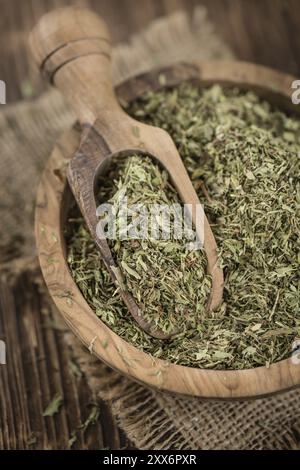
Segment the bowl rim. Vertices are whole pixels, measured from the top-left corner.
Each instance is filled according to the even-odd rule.
[[[251,369],[229,370],[199,369],[170,363],[162,359],[157,359],[127,342],[111,330],[94,312],[84,298],[72,277],[66,259],[66,250],[62,224],[63,217],[61,204],[68,190],[65,176],[61,168],[66,165],[78,142],[78,131],[72,129],[65,133],[55,147],[47,163],[38,188],[35,215],[35,231],[39,261],[45,281],[52,298],[67,324],[92,353],[112,368],[147,386],[172,393],[215,399],[239,399],[259,397],[294,388],[300,385],[300,364],[295,364],[290,358],[272,364],[268,367],[263,366]],[[183,81],[196,80],[200,87],[215,83],[242,88],[253,89],[282,107],[297,112],[291,101],[292,83],[296,77],[265,67],[240,61],[203,61],[186,64],[177,64],[138,75],[122,83],[116,88],[117,94],[122,101],[129,101],[139,96],[148,89],[153,90],[176,85]],[[164,75],[163,85],[160,77]]]

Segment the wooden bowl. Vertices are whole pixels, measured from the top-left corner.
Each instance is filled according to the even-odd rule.
[[[148,386],[174,393],[196,396],[206,398],[237,399],[263,396],[300,386],[300,366],[287,359],[273,364],[269,367],[261,367],[244,370],[214,370],[200,369],[171,364],[141,351],[121,338],[100,320],[89,306],[72,278],[66,259],[66,247],[63,230],[71,198],[63,168],[77,147],[79,140],[79,132],[75,128],[65,133],[53,151],[45,169],[38,190],[36,212],[36,237],[40,263],[45,280],[53,300],[68,325],[93,354],[111,367]],[[181,64],[161,70],[150,72],[128,80],[117,88],[117,93],[120,99],[130,102],[147,90],[157,90],[161,88],[159,77],[162,73],[165,77],[164,87],[172,86],[188,80],[203,86],[219,83],[225,86],[237,86],[243,89],[250,89],[287,111],[297,112],[297,108],[291,101],[291,87],[294,77],[263,67],[247,63],[235,62],[202,62],[190,64]]]

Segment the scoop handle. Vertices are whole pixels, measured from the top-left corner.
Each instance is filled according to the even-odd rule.
[[[29,46],[36,63],[44,76],[61,91],[71,104],[78,118],[82,124],[92,124],[98,116],[106,110],[114,111],[120,109],[113,89],[111,69],[111,46],[109,32],[105,23],[98,15],[89,10],[77,7],[65,7],[49,12],[42,17],[32,31],[29,37]]]

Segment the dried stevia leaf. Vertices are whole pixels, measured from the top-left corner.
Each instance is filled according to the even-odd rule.
[[[210,221],[222,259],[225,277],[224,301],[218,310],[209,315],[202,309],[206,291],[201,274],[192,281],[186,268],[188,258],[178,271],[170,268],[163,283],[165,289],[155,289],[156,264],[151,261],[152,253],[158,250],[162,258],[181,252],[173,245],[153,244],[152,248],[142,242],[125,251],[119,243],[115,244],[115,255],[124,257],[124,261],[150,284],[148,295],[156,305],[170,302],[172,309],[168,310],[166,330],[178,319],[178,310],[188,318],[182,331],[170,341],[166,342],[153,339],[139,329],[122,303],[78,211],[74,209],[69,221],[68,260],[73,277],[90,305],[101,319],[123,338],[157,358],[193,367],[227,369],[241,369],[269,364],[290,356],[293,342],[300,334],[300,284],[299,275],[300,253],[300,120],[292,116],[287,116],[253,93],[232,88],[226,90],[217,85],[201,90],[190,84],[183,84],[173,89],[146,93],[126,109],[135,119],[164,128],[172,136]],[[114,197],[120,181],[122,186],[133,184],[132,201],[149,200],[155,187],[155,201],[165,199],[165,189],[170,190],[167,175],[161,171],[146,172],[133,161],[116,165],[110,170],[110,177],[101,181],[101,199],[107,201]],[[160,321],[161,311],[156,308],[150,313],[156,322]],[[188,303],[194,289],[193,308],[185,310]],[[184,289],[178,287],[182,281],[178,277],[179,271],[185,280]],[[143,301],[144,291],[135,291],[139,301]],[[131,288],[138,281],[133,276]]]
[[[53,398],[44,411],[43,414],[44,417],[51,416],[52,416],[58,413],[61,407],[63,402],[63,398],[61,394],[59,393],[57,393]]]
[[[204,311],[210,288],[210,280],[206,273],[206,259],[204,251],[200,250],[192,252],[187,248],[187,241],[185,237],[179,240],[175,239],[175,219],[170,219],[168,239],[162,239],[166,225],[164,218],[157,213],[155,217],[157,228],[161,235],[158,239],[153,238],[150,231],[147,239],[133,239],[128,236],[121,240],[109,242],[113,254],[118,265],[122,271],[122,276],[126,290],[130,292],[141,307],[143,317],[153,322],[163,331],[167,333],[176,329],[184,330],[195,327]],[[139,209],[143,206],[146,215],[151,213],[151,207],[160,205],[169,206],[173,204],[182,205],[178,195],[170,183],[168,174],[147,156],[139,156],[135,155],[114,162],[118,169],[118,175],[114,179],[115,190],[111,189],[112,196],[107,200],[114,205],[114,211],[117,215],[116,226],[121,228],[122,220],[122,214],[119,208],[119,195],[126,196],[127,200],[129,219],[129,227],[135,226],[139,230],[145,229],[146,224],[140,212],[133,208],[135,204],[139,203]],[[106,192],[101,189],[98,195],[99,201],[105,201]]]

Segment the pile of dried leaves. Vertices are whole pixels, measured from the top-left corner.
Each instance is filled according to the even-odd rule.
[[[206,274],[206,256],[202,249],[190,250],[190,239],[193,234],[191,229],[181,234],[178,229],[182,227],[183,217],[181,209],[182,203],[177,193],[169,181],[169,175],[148,157],[135,155],[125,158],[121,163],[119,158],[112,162],[110,174],[99,180],[98,202],[111,202],[115,214],[116,226],[115,240],[108,240],[115,259],[122,272],[124,288],[133,295],[145,318],[165,333],[196,328],[198,323],[202,321],[211,286],[210,278]],[[127,215],[122,209],[126,199]],[[164,208],[173,209],[171,214],[163,211]]]
[[[195,309],[195,322],[191,321],[177,336],[168,341],[155,340],[140,330],[120,300],[78,212],[70,218],[68,241],[69,249],[69,264],[74,278],[86,299],[98,316],[123,338],[155,356],[180,364],[204,368],[223,368],[238,369],[266,365],[290,356],[293,342],[300,334],[300,281],[299,277],[300,245],[299,241],[300,227],[300,121],[277,110],[251,92],[242,92],[236,89],[224,90],[218,85],[200,91],[196,86],[184,84],[175,89],[146,94],[127,108],[128,112],[139,120],[166,129],[174,140],[210,220],[219,248],[225,275],[224,301],[217,312],[204,316]],[[101,197],[112,198],[112,192],[125,177],[115,169],[117,177],[114,182],[107,180],[101,191]],[[131,267],[132,260],[128,258],[124,261]],[[200,296],[202,310],[204,290]],[[173,297],[170,308],[177,302]]]

